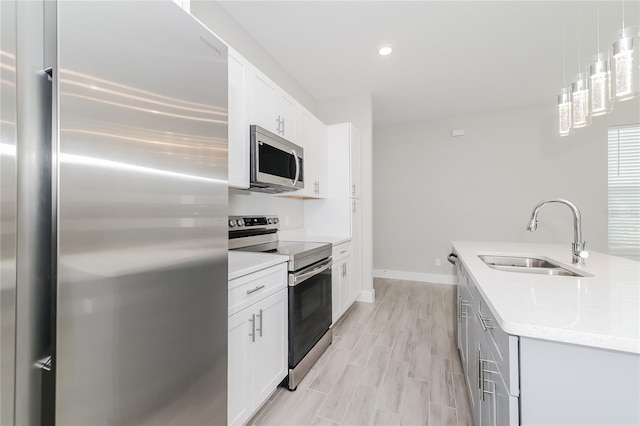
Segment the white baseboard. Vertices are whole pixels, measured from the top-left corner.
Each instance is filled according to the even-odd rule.
[[[434,283],[440,284],[455,285],[457,282],[456,275],[423,273],[406,271],[400,271],[381,269],[373,269],[373,276],[379,278],[383,278],[404,280]]]
[[[362,290],[360,294],[356,299],[358,301],[362,302],[373,303],[375,300],[375,289],[370,289],[372,290]]]

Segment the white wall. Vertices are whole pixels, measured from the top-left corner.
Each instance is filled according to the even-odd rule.
[[[635,100],[616,104],[613,114],[594,118],[592,125],[567,138],[554,137],[553,106],[455,117],[431,122],[421,122],[375,128],[374,137],[373,168],[374,204],[373,208],[374,250],[373,265],[378,275],[393,274],[388,271],[402,271],[417,274],[452,274],[452,268],[446,260],[451,240],[483,240],[517,242],[555,242],[565,244],[569,252],[573,236],[572,217],[568,207],[556,204],[547,206],[540,212],[537,233],[525,231],[533,207],[541,200],[554,197],[568,198],[578,206],[582,214],[583,236],[590,250],[607,252],[607,126],[640,122],[640,102]],[[465,129],[465,136],[455,138],[450,136],[452,129]],[[435,267],[435,258],[441,259],[441,267]]]
[[[352,122],[359,131],[361,136],[362,178],[363,193],[361,202],[363,207],[362,228],[362,291],[372,291],[373,287],[372,269],[373,265],[373,219],[372,215],[373,207],[372,175],[373,153],[373,124],[372,101],[370,93],[358,96],[318,103],[318,117],[326,124],[335,124],[345,122]],[[329,172],[331,169],[331,159],[329,159]]]
[[[229,215],[276,215],[281,219],[280,230],[300,229],[304,227],[304,205],[302,201],[297,199],[241,190],[235,190],[231,189],[229,192]]]

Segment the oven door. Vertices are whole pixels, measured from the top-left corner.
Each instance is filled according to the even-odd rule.
[[[332,316],[331,281],[331,271],[332,259],[328,258],[309,267],[289,275],[289,364],[290,368],[295,367],[330,328]]]

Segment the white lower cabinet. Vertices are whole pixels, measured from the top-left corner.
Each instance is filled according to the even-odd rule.
[[[359,292],[359,286],[357,290],[353,288],[353,282],[352,278],[353,268],[353,261],[350,241],[333,247],[332,286],[332,323],[336,323],[340,317],[344,314],[353,303]]]
[[[288,324],[287,319],[287,286],[273,294],[228,317],[228,424],[244,424],[257,410],[288,374],[287,361]]]

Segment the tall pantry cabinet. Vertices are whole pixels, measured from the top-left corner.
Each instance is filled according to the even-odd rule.
[[[328,178],[328,195],[326,200],[305,200],[305,227],[309,235],[346,236],[351,238],[351,271],[350,288],[351,302],[360,296],[362,285],[362,248],[361,235],[362,211],[361,196],[362,190],[360,144],[360,134],[352,123],[342,123],[327,126],[328,155],[330,172]]]

